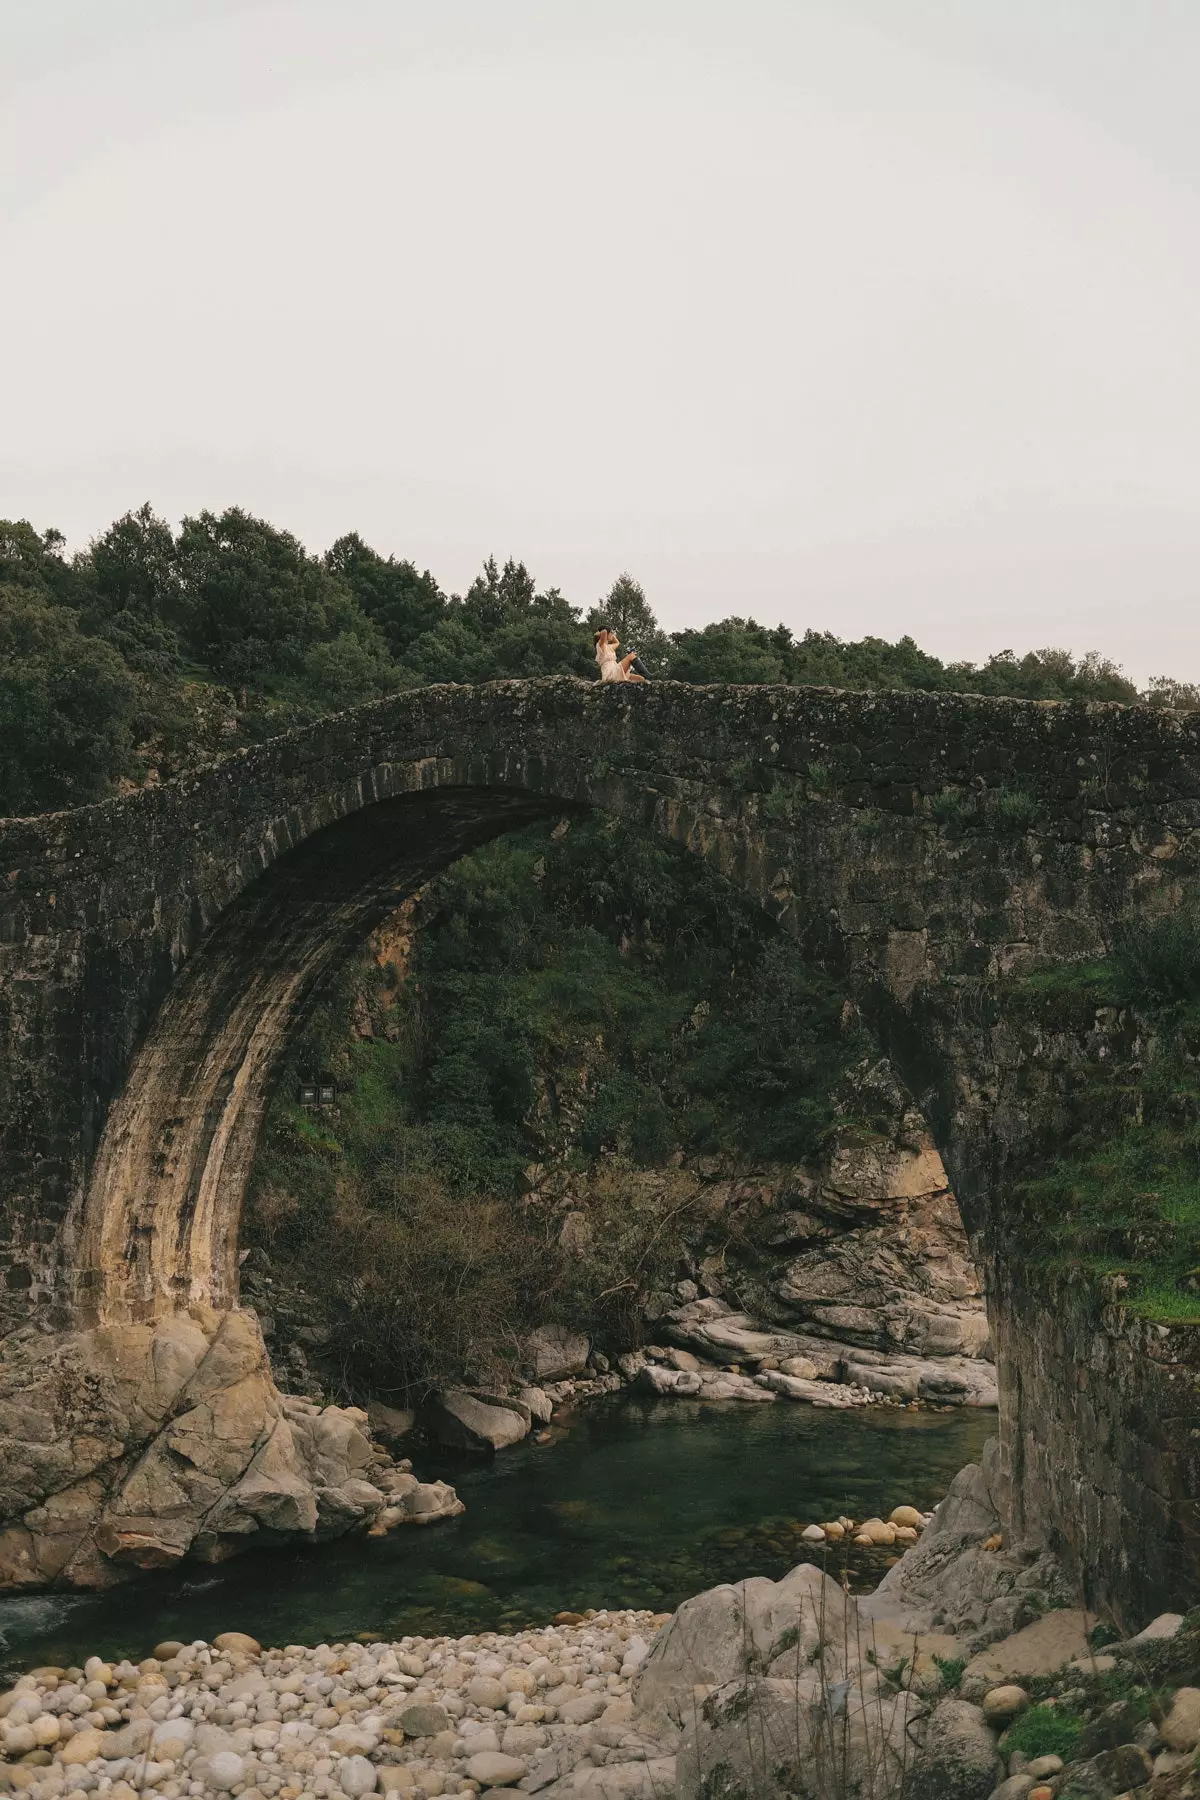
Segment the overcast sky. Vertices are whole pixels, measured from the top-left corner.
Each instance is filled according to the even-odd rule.
[[[62,528],[75,545],[145,498],[168,516],[236,503],[262,513],[318,550],[350,527],[462,589],[487,553],[523,557],[540,580],[587,604],[629,567],[670,628],[738,612],[846,634],[911,635],[947,657],[1054,643],[1103,649],[1140,680],[1160,671],[1200,680],[1200,2],[1194,0],[210,0],[0,0],[0,511]]]

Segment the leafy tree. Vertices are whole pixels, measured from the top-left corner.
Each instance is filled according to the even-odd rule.
[[[79,585],[76,573],[63,556],[64,535],[53,528],[39,535],[28,521],[0,520],[0,584],[31,588],[56,601],[69,603],[76,597]]]
[[[377,657],[385,654],[378,635],[342,579],[309,555],[290,533],[282,532],[235,507],[218,516],[208,511],[183,521],[178,547],[189,643],[195,654],[238,687],[259,676],[302,673],[309,647],[346,633],[361,640]]]
[[[54,604],[32,586],[0,585],[0,812],[20,815],[82,804],[108,795],[121,778],[132,778],[140,769],[134,748],[134,722],[139,700],[138,684],[113,646],[83,633],[72,609]]]
[[[393,655],[403,661],[417,638],[438,626],[447,611],[447,599],[430,572],[420,573],[412,562],[378,555],[356,532],[341,536],[324,556],[325,567],[342,579],[366,616],[379,628]]]
[[[771,642],[771,634],[751,620],[733,618],[696,630],[688,630],[675,634],[672,640],[670,671],[672,678],[699,684],[732,682],[761,683],[779,682],[785,679],[785,665],[778,647]]]
[[[463,612],[468,621],[482,632],[514,621],[534,609],[537,599],[535,582],[524,563],[507,559],[502,572],[493,556],[485,561],[482,573],[475,578],[462,601]]]
[[[99,623],[123,613],[155,621],[161,629],[170,629],[182,620],[183,606],[177,545],[169,524],[156,516],[148,502],[134,512],[126,514],[92,542],[86,555],[77,560],[76,568],[86,579],[86,609],[90,622]]]

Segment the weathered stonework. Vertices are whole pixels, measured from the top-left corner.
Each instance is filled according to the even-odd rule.
[[[1007,1276],[1020,1262],[1020,1220],[1009,1205],[1015,1182],[1064,1126],[1073,1081],[1098,1051],[1089,1032],[1053,1043],[1011,1023],[995,998],[1005,978],[1027,968],[1104,953],[1121,919],[1175,907],[1200,858],[1200,720],[1138,708],[797,689],[624,688],[559,680],[423,690],[325,720],[156,789],[66,815],[0,824],[0,1126],[5,1327],[35,1320],[56,1331],[142,1320],[236,1300],[236,1228],[273,1060],[320,980],[416,887],[465,850],[534,817],[590,806],[651,827],[715,864],[829,967],[836,968],[928,1119],[988,1283],[1003,1384],[1003,1431],[1021,1517],[1044,1520],[1084,1564],[1103,1571],[1110,1598],[1149,1605],[1148,1576],[1105,1559],[1096,1521],[1137,1538],[1127,1483],[1070,1509],[1064,1496],[1110,1478],[1084,1445],[1076,1412],[1033,1413],[1092,1350]],[[1193,1471],[1184,1460],[1164,1480],[1163,1538],[1175,1560],[1192,1556]],[[1042,1460],[1021,1446],[1057,1431]],[[20,1424],[3,1454],[19,1455]]]

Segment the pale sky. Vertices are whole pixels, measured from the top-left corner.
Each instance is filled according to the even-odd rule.
[[[350,528],[462,590],[487,553],[523,557],[540,581],[587,605],[629,567],[671,629],[737,612],[848,636],[910,634],[944,657],[1053,644],[1102,649],[1139,680],[1158,672],[1200,680],[1200,0],[285,0],[0,0],[0,513],[61,527],[75,546],[146,498],[167,517],[240,503],[321,548]]]

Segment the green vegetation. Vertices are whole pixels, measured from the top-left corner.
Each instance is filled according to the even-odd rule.
[[[979,790],[948,788],[933,796],[930,802],[930,813],[935,822],[953,831],[965,831],[977,826],[995,831],[1023,831],[1033,826],[1041,816],[1042,808],[1036,796],[1022,788],[1000,786]]]
[[[693,682],[775,682],[1007,695],[1041,699],[1136,699],[1136,689],[1095,652],[1077,660],[1063,650],[998,654],[981,665],[942,663],[907,639],[844,642],[828,633],[768,629],[741,617],[666,636],[633,576],[619,575],[605,598],[585,613],[555,588],[540,589],[523,562],[489,560],[463,596],[445,594],[432,574],[403,559],[381,556],[353,532],[340,537],[323,556],[310,555],[294,537],[237,508],[185,518],[176,532],[147,505],[115,522],[82,552],[68,558],[61,534],[0,520],[0,813],[28,813],[89,802],[260,739],[335,710],[425,683],[560,674],[593,675],[592,630],[606,622],[644,656],[653,674]],[[1200,706],[1198,691],[1162,677],[1144,695],[1155,705]],[[1029,802],[1002,802],[995,823],[1022,829]],[[787,818],[787,797],[772,800],[772,823]]]
[[[1084,1719],[1073,1710],[1048,1703],[1031,1706],[1009,1727],[1002,1741],[1003,1753],[1008,1756],[1018,1751],[1031,1759],[1045,1755],[1056,1755],[1068,1762],[1074,1755],[1084,1728]]]
[[[1110,1290],[1138,1313],[1155,1320],[1200,1323],[1200,914],[1190,901],[1171,916],[1129,926],[1119,934],[1110,957],[1099,963],[1065,964],[1014,982],[1009,998],[1048,1025],[1086,1030],[1100,1008],[1130,1008],[1141,1022],[1144,1038],[1133,1061],[1108,1062],[1108,1075],[1094,1078],[1073,1103],[1073,1133],[1042,1172],[1024,1184],[1020,1195],[1027,1217],[1038,1222],[1037,1238],[1052,1260],[1078,1265],[1110,1279]]]
[[[934,1653],[933,1660],[939,1671],[946,1691],[957,1691],[967,1665],[967,1659],[942,1657]]]
[[[681,1150],[802,1160],[818,1150],[835,1119],[834,1095],[847,1065],[867,1052],[858,1027],[842,1025],[840,992],[811,970],[759,911],[697,861],[625,828],[615,857],[612,824],[594,817],[568,829],[537,827],[498,841],[454,866],[424,895],[406,969],[362,960],[312,1016],[283,1069],[268,1116],[248,1212],[247,1237],[335,1299],[348,1374],[402,1394],[441,1378],[493,1379],[524,1329],[551,1316],[591,1328],[618,1349],[636,1338],[645,1293],[673,1278],[698,1185],[678,1161]],[[300,1076],[329,1069],[341,1088],[336,1116],[313,1117],[295,1103]],[[573,1188],[586,1195],[585,1215],[563,1233]]]

